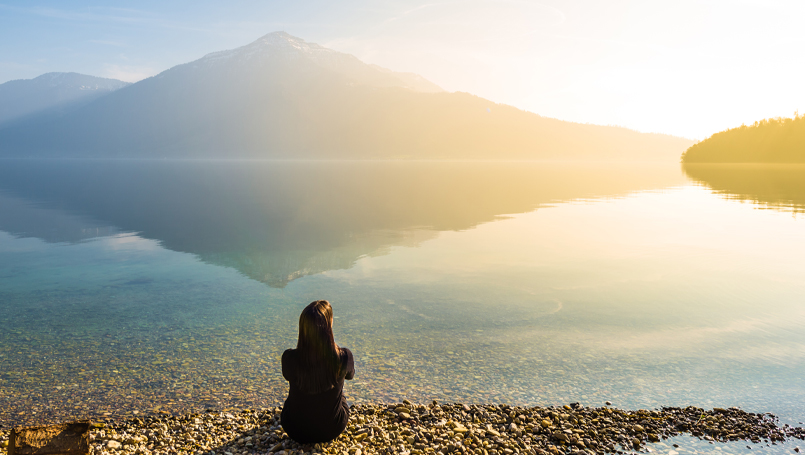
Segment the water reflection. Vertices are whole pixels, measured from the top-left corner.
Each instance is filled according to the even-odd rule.
[[[287,386],[277,367],[281,352],[295,342],[295,326],[301,306],[316,298],[329,298],[336,309],[339,342],[353,350],[359,375],[346,386],[350,400],[416,400],[599,405],[608,399],[623,407],[653,407],[665,405],[741,406],[754,411],[780,413],[789,424],[803,420],[805,341],[802,335],[805,244],[798,221],[785,214],[729,203],[704,188],[687,185],[678,167],[475,163],[148,163],[17,163],[0,169],[0,230],[0,255],[0,320],[13,321],[0,334],[0,424],[135,411],[148,414],[233,406],[258,407],[280,403]]]
[[[728,199],[732,199],[752,202],[762,207],[796,214],[805,211],[805,165],[797,164],[684,164],[683,168],[688,177]]]
[[[276,287],[283,287],[292,279],[329,270],[349,268],[361,256],[383,254],[390,246],[415,245],[439,231],[464,230],[504,215],[531,211],[546,204],[575,199],[623,195],[633,191],[665,187],[683,183],[678,170],[663,165],[549,164],[542,163],[322,162],[92,162],[9,161],[0,168],[0,191],[7,193],[0,201],[0,229],[16,236],[34,236],[49,242],[74,241],[121,232],[136,232],[143,237],[159,240],[161,245],[172,250],[191,253],[212,264],[232,267],[249,277]]]

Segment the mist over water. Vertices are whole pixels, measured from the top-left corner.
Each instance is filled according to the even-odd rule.
[[[626,408],[693,405],[707,408],[737,406],[756,412],[774,412],[789,424],[805,420],[805,349],[803,293],[805,289],[805,244],[800,213],[805,202],[802,170],[750,172],[746,169],[694,168],[653,164],[442,162],[8,161],[0,169],[0,319],[15,322],[0,334],[0,405],[3,425],[79,416],[281,404],[287,387],[278,369],[281,352],[295,345],[298,312],[310,301],[324,297],[334,304],[336,341],[355,352],[357,375],[345,388],[351,401],[421,400],[600,405],[607,400]]]

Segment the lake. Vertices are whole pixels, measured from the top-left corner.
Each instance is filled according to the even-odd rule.
[[[5,426],[78,417],[115,417],[282,404],[287,387],[278,367],[282,351],[295,346],[299,311],[312,300],[327,299],[334,305],[336,342],[355,353],[357,375],[344,387],[350,401],[449,401],[546,405],[574,403],[601,407],[606,400],[621,408],[652,408],[664,406],[739,407],[752,412],[772,412],[791,425],[805,420],[805,167],[672,165],[642,163],[146,161],[0,161],[0,388],[0,423]]]

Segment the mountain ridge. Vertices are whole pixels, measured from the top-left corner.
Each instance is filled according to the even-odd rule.
[[[620,128],[581,124],[552,119],[461,92],[447,93],[419,76],[394,72],[361,62],[358,58],[277,31],[236,49],[210,53],[199,59],[175,67],[97,99],[59,119],[34,119],[14,127],[0,129],[0,156],[67,157],[342,159],[643,159],[676,161],[692,141]]]
[[[233,49],[208,53],[199,59],[183,64],[198,68],[210,63],[219,64],[224,60],[234,64],[241,64],[254,60],[264,60],[268,58],[280,58],[297,59],[304,55],[322,67],[340,74],[367,85],[378,87],[401,87],[424,93],[436,93],[445,91],[423,77],[412,73],[400,73],[375,65],[365,64],[353,55],[339,52],[314,43],[310,43],[284,32],[272,32],[246,45]]]
[[[131,84],[116,79],[104,78],[71,72],[49,72],[32,79],[20,79],[8,81],[0,85],[0,125],[29,116],[48,112],[52,114],[61,114],[86,104],[104,95],[120,89]]]

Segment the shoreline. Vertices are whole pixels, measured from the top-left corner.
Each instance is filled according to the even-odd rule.
[[[176,416],[150,416],[94,423],[90,435],[91,454],[208,454],[232,455],[243,454],[303,455],[439,455],[522,455],[595,454],[651,451],[651,445],[684,433],[714,443],[742,440],[749,444],[776,444],[791,440],[805,440],[805,428],[780,425],[772,414],[749,413],[736,408],[706,410],[694,407],[628,411],[610,407],[590,408],[577,405],[530,407],[502,405],[470,405],[458,403],[415,404],[406,400],[402,403],[357,404],[351,407],[350,421],[345,432],[329,444],[301,445],[289,439],[280,426],[279,417],[281,408],[233,411],[214,411]],[[0,454],[7,455],[10,427],[0,430]]]

